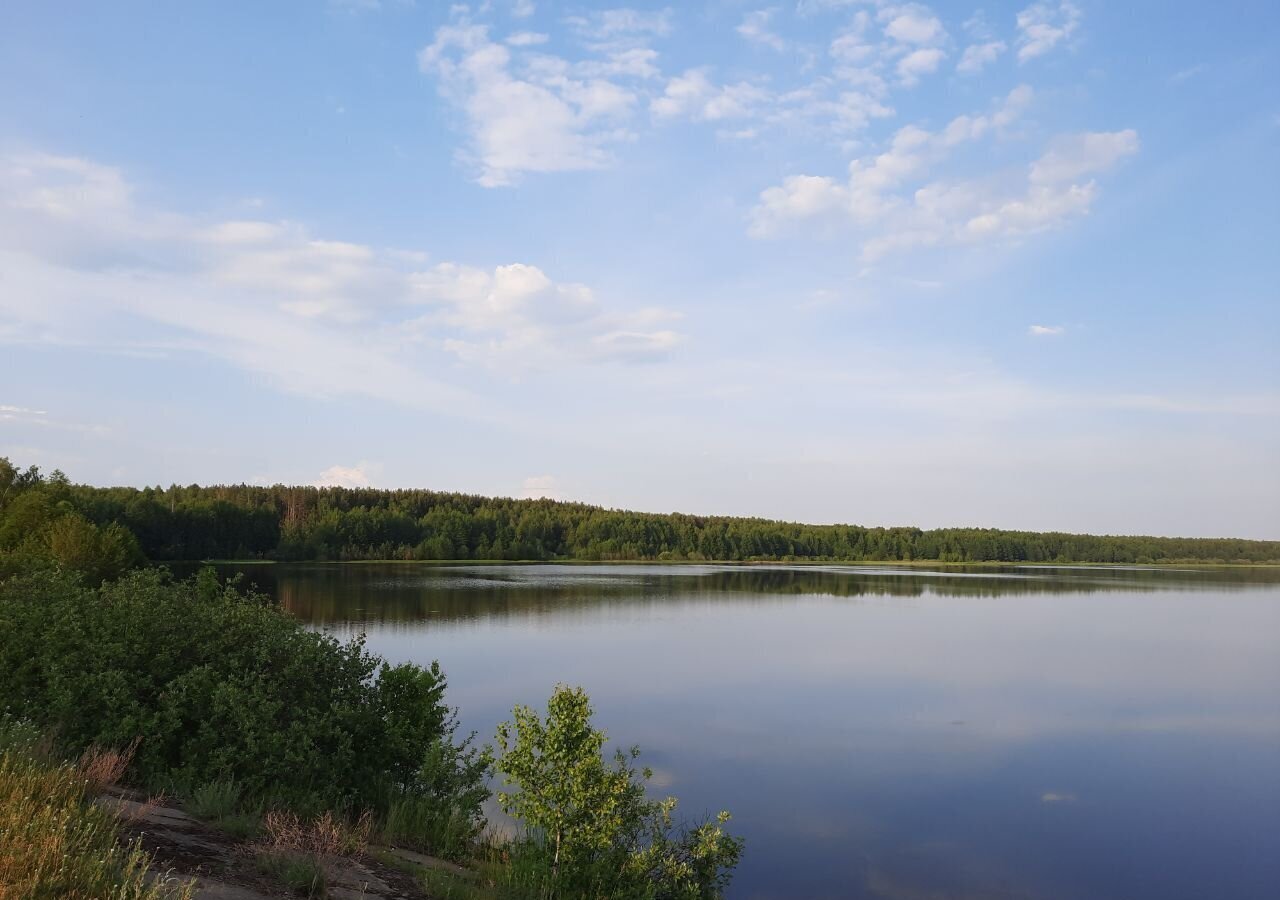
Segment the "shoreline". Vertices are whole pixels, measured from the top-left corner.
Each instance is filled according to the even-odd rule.
[[[646,566],[815,567],[880,568],[884,567],[957,569],[962,568],[998,568],[1007,567],[1037,569],[1072,568],[1093,568],[1123,570],[1169,569],[1280,569],[1280,562],[1217,562],[1194,560],[1173,560],[1148,563],[1118,563],[1085,561],[1059,562],[1004,561],[878,560],[759,559],[747,560],[657,560],[649,559],[593,560],[575,559],[553,560],[458,559],[440,560],[372,559],[339,560],[210,559],[151,561],[156,565],[272,566],[343,565],[389,564],[440,567],[487,566],[594,566],[609,565]]]

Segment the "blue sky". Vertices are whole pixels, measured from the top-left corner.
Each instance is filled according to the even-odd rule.
[[[635,508],[881,524],[960,525],[1280,538],[1280,10],[1274,4],[1100,3],[717,2],[687,6],[319,0],[291,3],[9,4],[0,44],[0,453],[96,483],[284,482],[419,486],[515,496],[543,495]]]

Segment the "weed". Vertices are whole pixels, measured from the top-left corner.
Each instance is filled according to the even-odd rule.
[[[198,818],[209,820],[216,820],[232,816],[237,813],[240,800],[240,791],[235,781],[225,780],[216,780],[203,783],[191,791],[184,804],[187,811]]]
[[[326,896],[327,881],[323,864],[319,858],[311,854],[269,848],[259,850],[256,856],[258,866],[273,877],[292,892],[310,898],[322,898]]]

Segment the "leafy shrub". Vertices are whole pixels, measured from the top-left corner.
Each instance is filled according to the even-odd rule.
[[[728,813],[690,829],[675,830],[672,820],[676,800],[648,801],[644,787],[652,772],[633,768],[639,749],[616,753],[610,766],[601,754],[607,735],[591,726],[592,709],[584,690],[560,685],[550,698],[545,721],[532,708],[517,706],[513,722],[499,726],[497,767],[510,791],[499,791],[498,798],[505,811],[525,824],[529,836],[511,847],[510,879],[522,894],[541,897],[615,897],[694,900],[720,897],[740,856],[742,842],[723,831]]]
[[[130,772],[141,783],[163,789],[234,782],[244,799],[314,814],[324,809],[386,811],[396,798],[436,798],[443,804],[470,803],[462,815],[478,822],[488,761],[455,737],[456,723],[443,698],[447,681],[438,666],[388,665],[366,651],[360,638],[346,643],[308,630],[261,597],[202,578],[176,582],[161,570],[140,570],[99,588],[89,588],[73,573],[45,570],[0,581],[0,712],[27,718],[73,747],[125,746],[136,736],[142,737]]]

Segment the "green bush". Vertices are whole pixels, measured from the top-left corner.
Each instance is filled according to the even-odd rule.
[[[234,782],[242,799],[306,811],[375,809],[384,812],[399,798],[417,797],[470,805],[460,813],[478,823],[488,761],[455,737],[456,723],[443,698],[447,682],[439,667],[390,666],[366,651],[360,639],[344,643],[306,629],[261,597],[210,580],[208,575],[177,583],[161,570],[138,571],[99,588],[89,588],[73,573],[45,570],[0,582],[0,711],[29,719],[73,748],[125,745],[136,736],[143,738],[130,774],[144,785],[181,794],[183,786]]]
[[[673,825],[674,797],[655,802],[646,798],[645,783],[653,773],[632,767],[640,751],[617,752],[610,766],[602,754],[607,735],[591,726],[592,708],[582,689],[557,686],[550,700],[545,721],[531,708],[520,706],[514,709],[514,722],[499,726],[497,767],[508,789],[497,794],[505,812],[524,823],[528,836],[513,846],[509,879],[522,895],[544,898],[594,897],[699,900],[721,896],[740,857],[743,842],[724,832],[729,813],[721,813],[716,820],[678,831]]]

